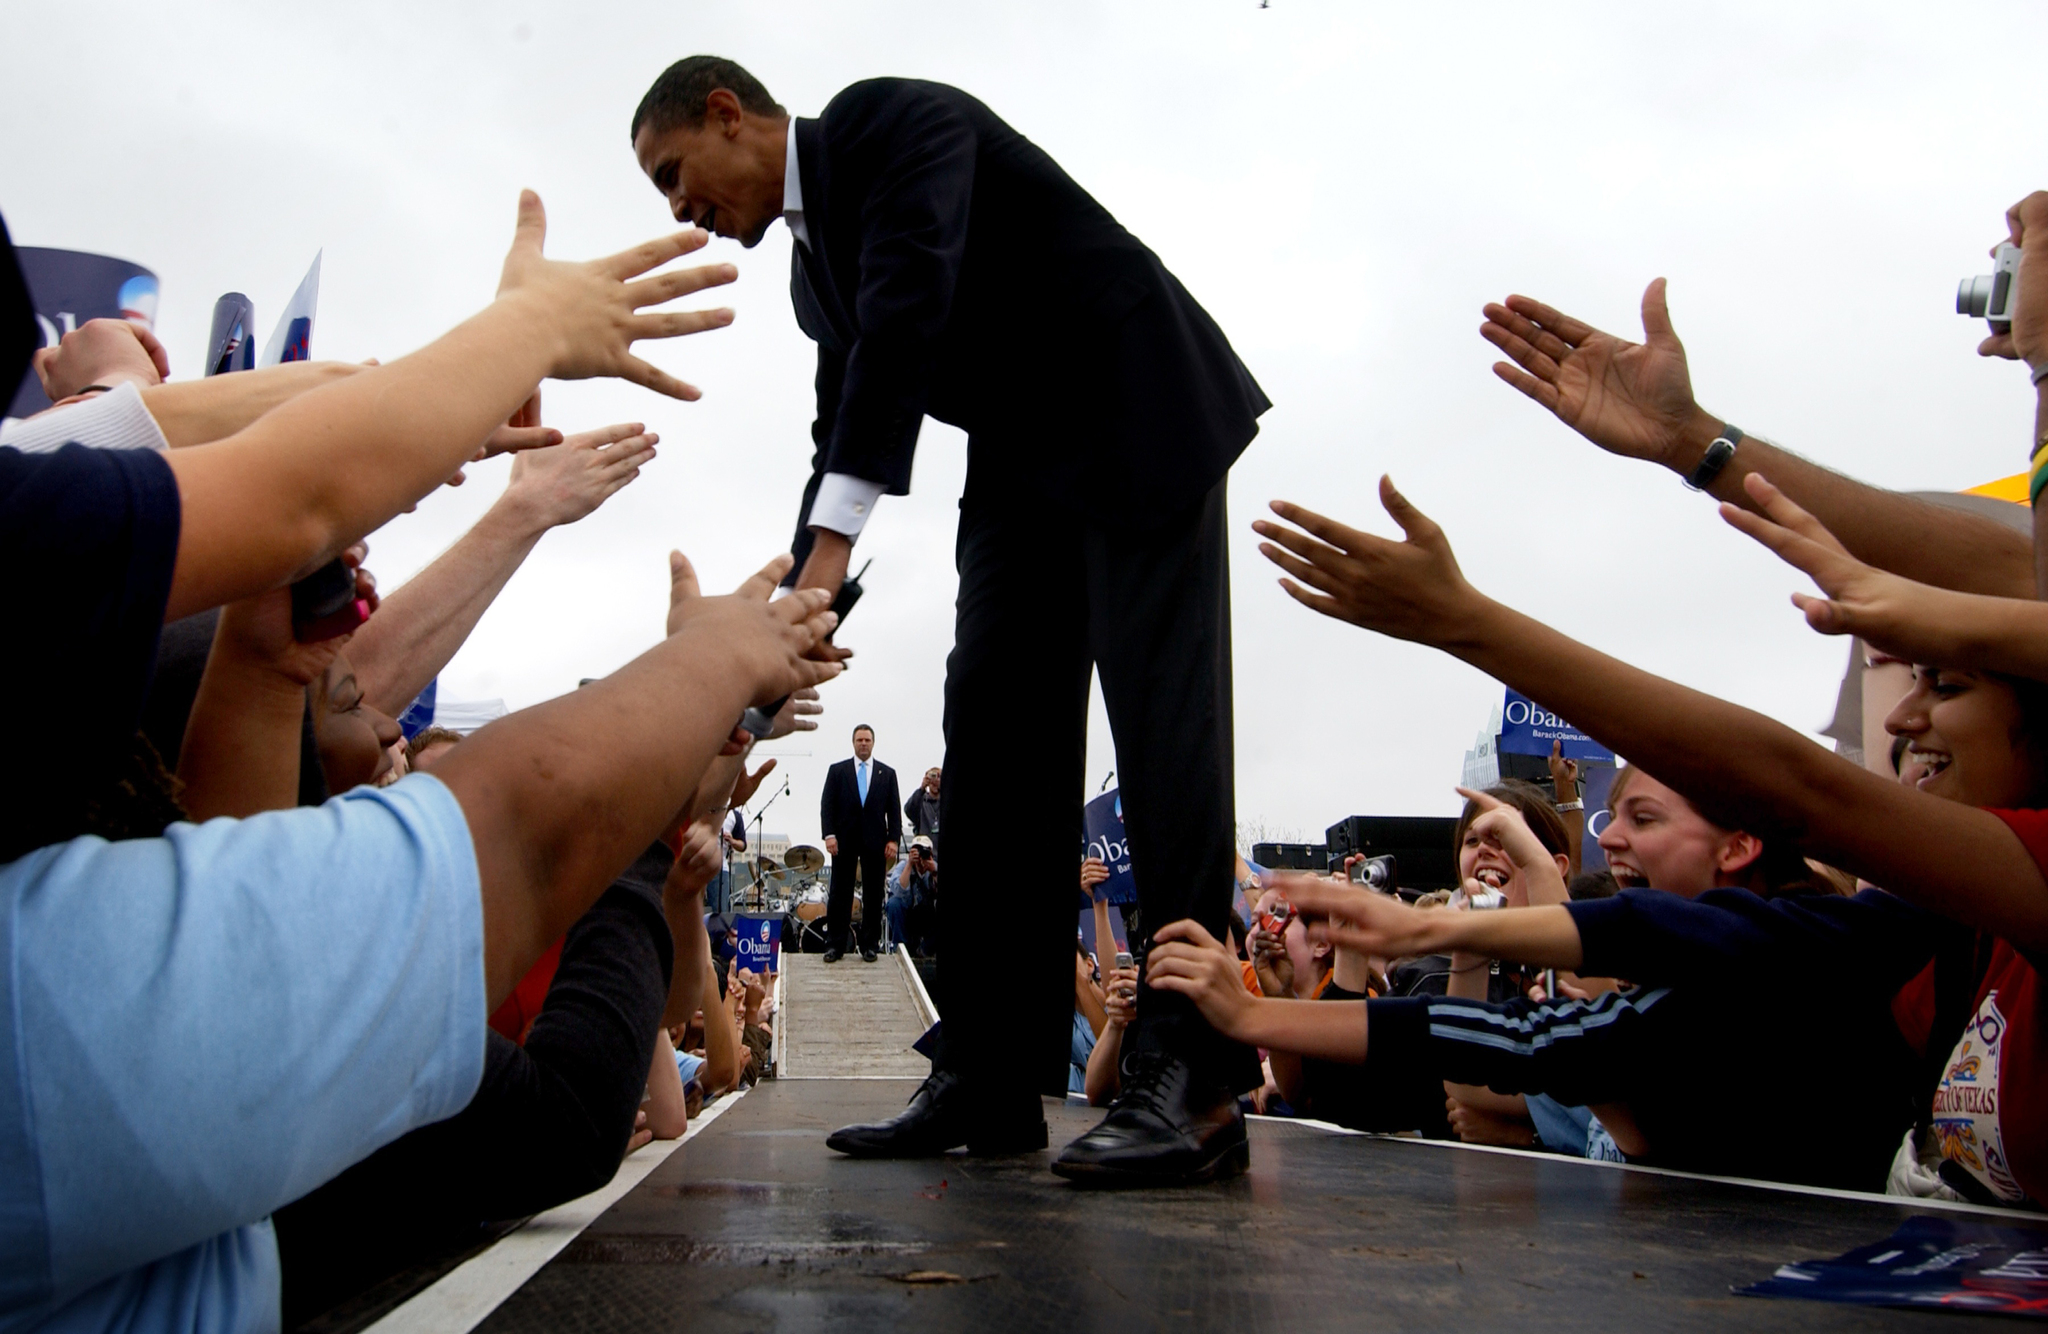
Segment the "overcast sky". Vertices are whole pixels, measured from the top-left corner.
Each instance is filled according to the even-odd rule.
[[[1345,814],[1454,813],[1453,783],[1499,687],[1448,657],[1310,616],[1279,593],[1247,525],[1277,495],[1389,532],[1373,493],[1382,470],[1447,528],[1467,575],[1482,589],[1630,661],[1813,731],[1828,718],[1846,647],[1809,634],[1785,598],[1801,579],[1735,534],[1668,473],[1604,456],[1492,377],[1479,307],[1516,290],[1635,335],[1641,287],[1663,274],[1701,402],[1747,429],[1887,487],[1961,489],[2024,467],[2033,399],[2016,368],[1975,358],[1981,327],[1951,313],[1956,279],[1982,270],[2008,204],[2039,184],[2044,134],[2020,97],[2028,54],[2048,49],[2048,12],[2027,4],[1374,5],[1243,0],[1124,4],[830,3],[205,6],[67,3],[11,13],[0,68],[14,111],[0,168],[0,205],[18,243],[108,252],[154,268],[174,374],[197,374],[213,298],[231,288],[250,294],[265,333],[316,250],[326,251],[315,355],[390,358],[422,344],[490,299],[522,185],[543,193],[554,256],[590,258],[668,230],[663,202],[636,170],[626,135],[632,108],[667,62],[702,51],[740,60],[799,116],[864,76],[910,75],[964,86],[1045,149],[1168,264],[1217,319],[1276,405],[1232,477],[1239,817],[1312,837]],[[779,226],[752,252],[717,241],[705,256],[739,263],[735,326],[646,352],[706,393],[685,405],[621,384],[549,385],[549,422],[567,428],[642,419],[664,436],[660,459],[592,518],[543,542],[441,679],[445,696],[530,705],[619,666],[659,634],[670,545],[688,550],[712,587],[729,586],[786,544],[808,465],[813,353],[789,312],[787,232]],[[841,637],[860,651],[817,734],[776,745],[793,786],[767,827],[813,841],[822,772],[865,720],[908,785],[941,756],[940,709],[964,437],[928,421],[911,498],[885,500],[860,543],[872,591]],[[374,536],[372,566],[391,588],[448,545],[504,485],[500,461]],[[1115,763],[1098,703],[1090,731],[1089,790]],[[1019,781],[1028,781],[1039,721],[1018,719]]]

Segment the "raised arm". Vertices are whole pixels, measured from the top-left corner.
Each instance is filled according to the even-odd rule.
[[[1496,374],[1609,453],[1656,463],[1689,478],[1728,419],[1707,412],[1694,401],[1686,359],[1666,306],[1665,279],[1651,281],[1641,301],[1645,342],[1630,343],[1525,296],[1486,306],[1481,334],[1512,360],[1494,365]],[[2033,543],[1996,521],[1855,481],[1747,434],[1707,489],[1721,501],[1748,507],[1751,503],[1742,481],[1753,472],[1763,472],[1840,537],[1849,550],[1868,563],[1935,586],[2012,597],[2033,597],[2036,585]]]
[[[1545,704],[1682,793],[1716,824],[1787,839],[1810,855],[1858,874],[1940,914],[1987,929],[2029,946],[2048,946],[2048,882],[2016,836],[1993,814],[1888,782],[1760,714],[1664,680],[1606,656],[1481,595],[1465,581],[1441,529],[1382,479],[1381,500],[1408,536],[1400,543],[1365,534],[1290,504],[1275,503],[1274,512],[1308,530],[1304,533],[1261,520],[1262,552],[1294,577],[1281,581],[1290,595],[1315,610],[1389,635],[1436,646]]]
[[[673,552],[670,633],[664,641],[603,681],[488,725],[452,751],[433,770],[464,806],[483,889],[486,977],[492,1006],[652,839],[676,824],[708,768],[728,742],[742,711],[835,676],[841,668],[802,657],[834,622],[820,592],[795,593],[771,605],[766,599],[789,563],[781,556],[729,597],[703,598],[688,562]]]
[[[184,520],[166,619],[174,619],[277,586],[310,571],[441,484],[532,394],[541,378],[623,377],[679,398],[695,398],[697,391],[632,355],[635,339],[676,336],[729,323],[729,311],[640,314],[641,309],[733,278],[730,265],[667,272],[635,282],[627,281],[703,244],[703,233],[686,231],[597,262],[571,263],[543,259],[544,216],[536,195],[522,194],[519,227],[493,304],[418,352],[299,395],[228,438],[166,455],[179,487]]]
[[[550,529],[581,521],[638,476],[639,469],[654,458],[658,438],[638,423],[626,423],[580,433],[556,446],[518,453],[505,491],[481,519],[441,556],[385,598],[378,615],[356,632],[349,654],[363,692],[374,708],[395,717],[449,663],[516,570]]]

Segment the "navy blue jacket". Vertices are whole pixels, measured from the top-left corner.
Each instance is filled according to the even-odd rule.
[[[1883,893],[1765,899],[1740,890],[1716,890],[1692,900],[1651,890],[1629,890],[1611,899],[1567,904],[1584,941],[1584,975],[1626,977],[1636,986],[1586,1002],[1489,1004],[1435,997],[1368,1002],[1369,1046],[1358,1093],[1325,1065],[1315,1072],[1335,1104],[1376,1123],[1359,1128],[1402,1129],[1388,1120],[1414,1114],[1441,1080],[1486,1086],[1505,1093],[1545,1093],[1568,1105],[1626,1102],[1652,1148],[1647,1162],[1678,1169],[1879,1191],[1903,1134],[1923,1115],[1933,1085],[1924,1060],[1904,1039],[1891,1009],[1894,995],[1967,931]]]

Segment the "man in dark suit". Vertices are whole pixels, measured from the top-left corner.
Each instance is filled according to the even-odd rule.
[[[860,871],[862,890],[862,918],[858,935],[859,952],[866,963],[876,960],[879,929],[884,914],[885,878],[888,863],[896,857],[902,836],[897,779],[892,768],[873,759],[874,729],[863,723],[853,731],[854,757],[833,765],[828,771],[821,796],[820,822],[827,852],[833,859],[826,920],[827,947],[823,962],[837,962],[845,955],[856,865]]]
[[[716,57],[690,57],[659,77],[633,118],[634,152],[676,217],[754,246],[779,216],[795,235],[791,293],[800,327],[818,344],[813,469],[797,523],[798,586],[838,588],[859,531],[882,494],[907,494],[921,418],[929,414],[968,431],[968,466],[957,539],[956,645],[947,664],[943,809],[949,891],[940,925],[942,1042],[933,1073],[897,1119],[835,1132],[832,1147],[866,1157],[1026,1150],[1047,1142],[1039,1094],[1066,1088],[1072,1006],[1073,878],[1082,835],[1085,723],[1091,667],[1099,676],[1116,743],[1126,820],[1145,925],[1192,917],[1221,939],[1234,880],[1234,817],[1225,477],[1269,403],[1213,321],[1157,258],[1041,151],[962,90],[900,78],[859,82],[835,96],[818,119],[791,118],[746,70]],[[1220,1038],[1182,998],[1141,986],[1119,1101],[1102,1123],[1059,1155],[1054,1171],[1107,1183],[1203,1181],[1243,1170],[1248,1150],[1234,1095],[1259,1083],[1254,1054]],[[1000,940],[1002,968],[977,965],[973,954]]]

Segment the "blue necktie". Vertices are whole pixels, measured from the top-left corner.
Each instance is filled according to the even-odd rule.
[[[857,768],[857,780],[860,803],[864,806],[867,799],[869,785],[868,766],[868,761],[859,761]]]

